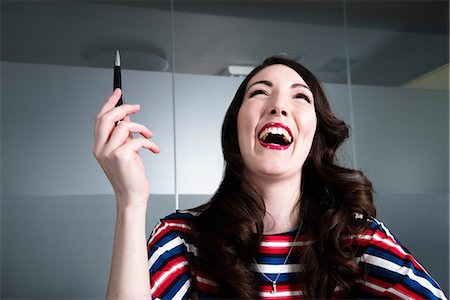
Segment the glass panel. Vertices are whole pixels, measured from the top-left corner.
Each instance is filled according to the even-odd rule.
[[[354,113],[355,155],[358,168],[362,169],[373,183],[375,188],[380,217],[388,225],[405,245],[436,279],[448,294],[449,220],[448,200],[449,184],[449,107],[448,74],[449,52],[449,1],[348,1],[348,29],[350,54],[353,109]],[[398,218],[399,212],[407,218]],[[432,249],[441,249],[439,255]],[[422,216],[423,211],[427,212],[427,217]]]
[[[177,170],[180,206],[184,208],[195,206],[205,201],[217,188],[222,176],[223,166],[220,137],[223,118],[246,69],[258,65],[267,57],[274,55],[284,55],[300,62],[309,68],[324,82],[331,101],[338,115],[350,123],[346,65],[345,32],[343,28],[343,5],[341,1],[175,1],[175,42],[176,56],[175,61],[176,73],[175,90]],[[351,163],[352,159],[351,139],[344,148],[346,161]]]
[[[141,152],[152,187],[147,226],[148,235],[159,219],[175,209],[172,84],[171,61],[171,1],[1,1],[1,38],[2,164],[3,182],[2,199],[3,203],[2,236],[2,290],[4,298],[66,298],[95,299],[104,298],[110,265],[115,216],[115,202],[112,188],[92,154],[94,120],[98,111],[112,91],[115,49],[121,50],[122,80],[125,103],[141,103],[141,111],[132,117],[133,121],[143,124],[155,133],[154,140],[163,151],[157,156],[146,150]],[[37,251],[30,251],[30,245]]]

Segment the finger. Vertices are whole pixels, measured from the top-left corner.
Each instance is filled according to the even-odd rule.
[[[133,138],[133,134],[130,132],[125,142],[126,143],[132,139]],[[123,120],[123,122],[131,122],[131,118],[127,115]]]
[[[139,105],[125,104],[121,106],[113,109],[107,112],[100,117],[96,122],[94,136],[95,134],[95,144],[98,146],[102,146],[106,144],[110,137],[112,133],[117,121],[124,119],[128,114],[133,114],[139,111],[140,107]]]
[[[153,133],[147,128],[143,125],[138,123],[130,122],[121,122],[114,130],[109,140],[106,145],[105,150],[107,152],[112,151],[125,143],[128,139],[132,139],[132,133],[136,133],[140,134],[147,139],[152,137]]]
[[[99,118],[105,113],[115,107],[119,100],[122,92],[120,88],[116,88],[113,92],[113,94],[109,97],[107,99],[105,103],[102,107],[97,115],[97,118]]]
[[[160,148],[153,142],[149,140],[142,137],[137,138],[133,139],[132,140],[120,147],[120,151],[131,151],[138,152],[140,149],[145,148],[151,151],[155,154],[160,152]]]
[[[108,111],[103,114],[99,121],[103,122],[104,121],[115,123],[118,121],[123,121],[124,118],[128,115],[137,113],[140,109],[140,104],[124,104],[122,105],[114,108]]]

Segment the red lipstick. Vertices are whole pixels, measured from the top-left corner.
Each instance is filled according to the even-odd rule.
[[[283,123],[277,122],[269,122],[262,127],[258,133],[258,140],[262,146],[270,149],[277,150],[284,150],[289,148],[292,143],[290,143],[286,145],[282,145],[264,142],[260,137],[262,132],[266,129],[275,127],[276,128],[282,128],[286,130],[291,138],[292,140],[293,138],[292,133],[290,129],[285,125]]]

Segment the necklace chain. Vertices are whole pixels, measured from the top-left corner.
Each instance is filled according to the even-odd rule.
[[[278,280],[282,273],[282,271],[278,273],[274,280],[270,279],[261,269],[255,258],[256,257],[252,257],[255,264],[260,273],[272,284],[272,289],[271,293],[276,293],[277,291],[277,287],[276,285]],[[285,259],[282,265],[281,264],[281,268],[285,265],[293,249],[295,243],[299,235],[302,225],[300,224],[291,246]]]

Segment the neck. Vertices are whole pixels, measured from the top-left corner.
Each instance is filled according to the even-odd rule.
[[[250,178],[250,181],[258,193],[263,198],[266,208],[266,213],[264,217],[264,234],[276,234],[294,230],[299,226],[298,221],[300,194],[301,173],[296,176],[275,180],[272,178]]]

